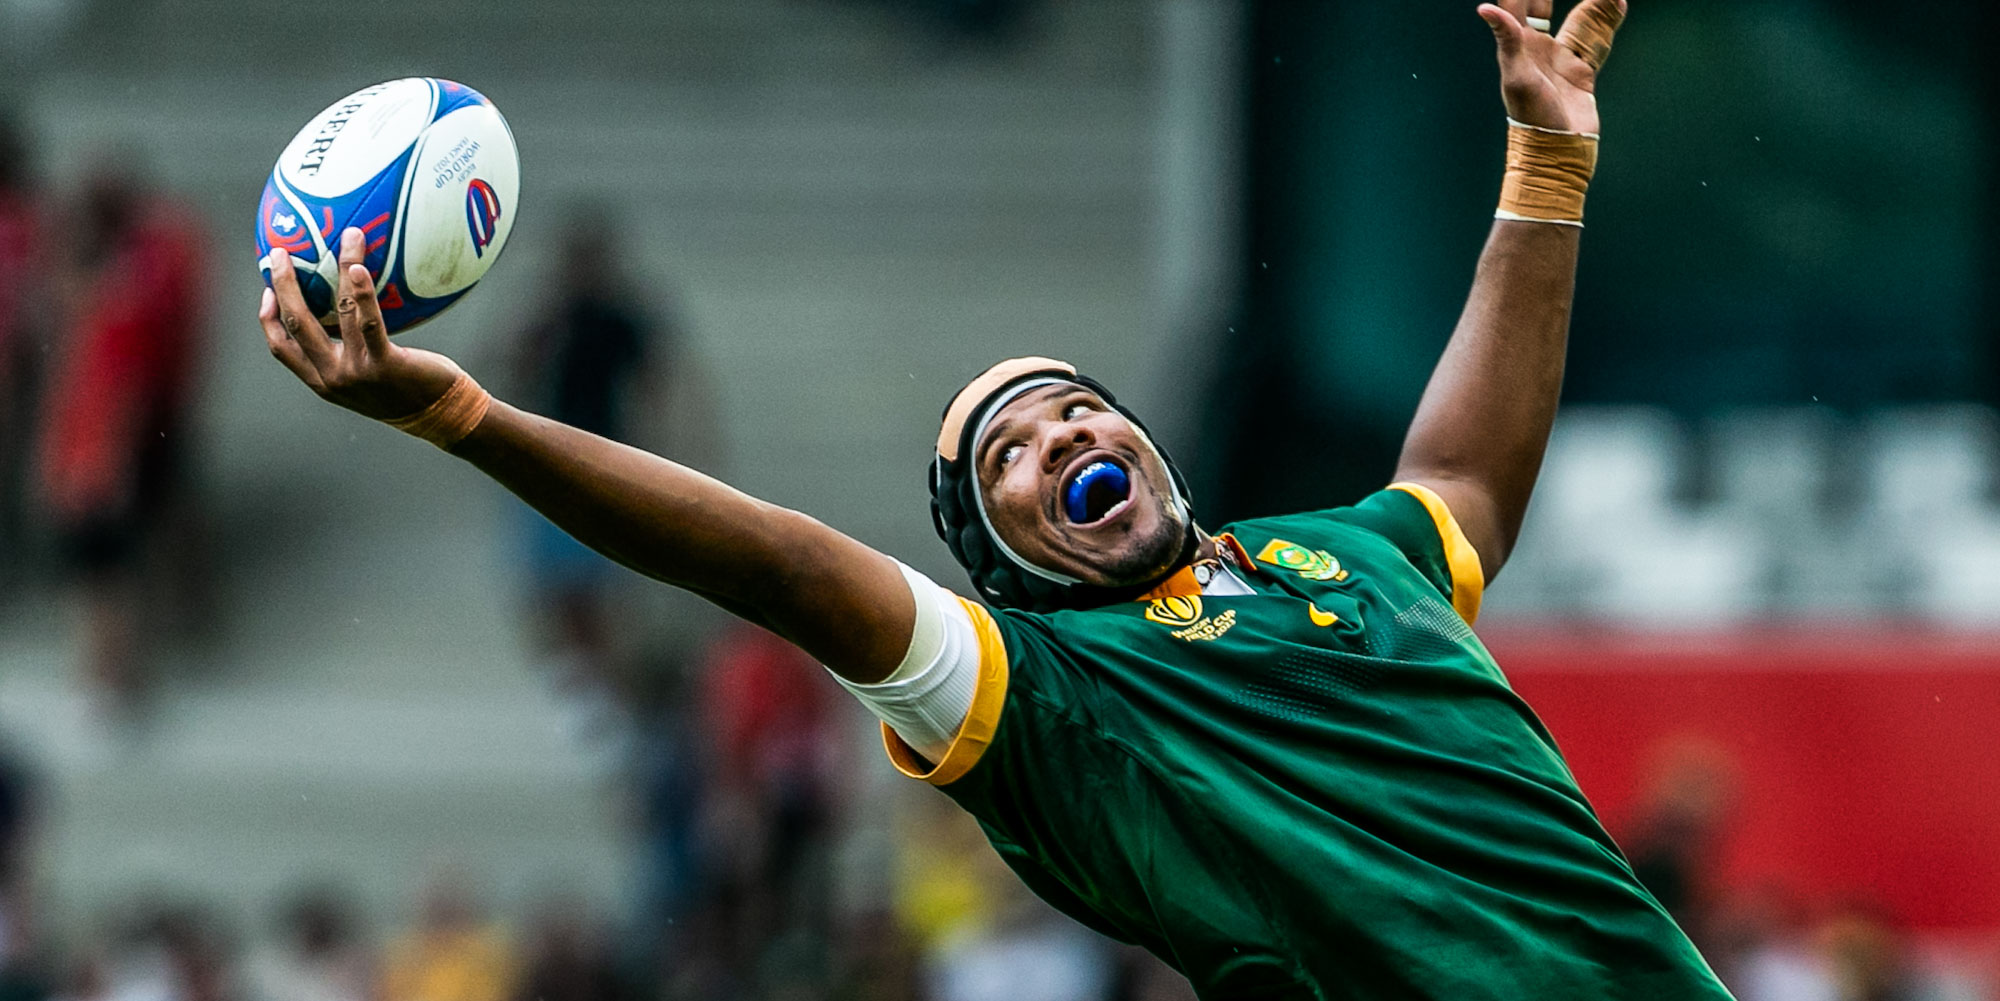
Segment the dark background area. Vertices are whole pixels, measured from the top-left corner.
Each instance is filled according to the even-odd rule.
[[[1862,3],[1654,1],[1636,3],[1600,92],[1606,138],[1588,213],[1565,394],[1566,403],[1650,403],[1691,419],[1736,406],[1819,404],[1852,412],[1894,404],[1994,400],[1999,381],[1993,276],[2000,273],[2000,204],[1991,187],[2000,80],[1986,51],[2000,27],[1990,6],[1931,2],[1886,9]],[[1211,402],[1203,447],[1204,497],[1231,518],[1302,508],[1372,490],[1391,470],[1402,431],[1460,308],[1483,234],[1503,140],[1489,62],[1461,57],[1487,31],[1464,4],[1255,3],[1248,40],[1245,294]]]

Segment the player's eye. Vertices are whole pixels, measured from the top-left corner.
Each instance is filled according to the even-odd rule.
[[[1008,465],[1022,453],[1025,447],[1019,444],[1014,444],[1004,448],[998,459],[999,464],[1003,466]]]
[[[1063,411],[1063,420],[1076,420],[1080,415],[1092,412],[1093,408],[1086,403],[1079,402],[1068,405]]]

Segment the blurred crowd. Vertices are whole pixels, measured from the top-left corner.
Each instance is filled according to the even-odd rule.
[[[1741,763],[1701,740],[1673,739],[1657,749],[1652,775],[1635,814],[1617,834],[1638,875],[1695,941],[1715,970],[1741,1001],[1989,1001],[2000,996],[2000,931],[1968,940],[1939,939],[1906,927],[1885,907],[1860,894],[1811,897],[1777,881],[1735,886],[1718,877],[1719,860],[1728,846]]]
[[[45,794],[17,755],[0,751],[0,1001],[665,1001],[669,999],[880,999],[890,1001],[1187,1001],[1186,982],[1146,955],[1108,943],[1036,902],[987,847],[975,825],[934,792],[911,789],[890,825],[887,868],[871,893],[843,889],[838,860],[851,854],[859,824],[838,798],[857,783],[835,769],[853,742],[848,717],[816,665],[770,634],[746,626],[722,632],[687,676],[612,668],[596,675],[615,705],[582,740],[616,740],[626,749],[623,785],[641,883],[630,910],[558,891],[510,908],[494,906],[494,875],[443,865],[402,907],[404,921],[366,912],[337,882],[304,883],[266,902],[267,914],[250,918],[196,892],[135,890],[102,913],[53,919],[63,902],[41,898],[32,878],[37,819]]]

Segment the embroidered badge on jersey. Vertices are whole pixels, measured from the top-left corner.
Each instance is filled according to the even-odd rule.
[[[1300,545],[1280,539],[1273,539],[1256,555],[1256,560],[1295,572],[1308,579],[1320,581],[1344,581],[1349,574],[1341,567],[1339,560],[1324,550],[1310,550]]]

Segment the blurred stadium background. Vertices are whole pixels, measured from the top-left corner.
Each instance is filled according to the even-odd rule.
[[[446,75],[483,89],[514,126],[528,185],[512,247],[477,294],[412,340],[451,353],[503,394],[680,458],[844,529],[946,582],[962,578],[930,531],[921,471],[944,396],[998,356],[1056,353],[1119,388],[1194,472],[1205,523],[1341,502],[1377,485],[1463,298],[1497,184],[1502,133],[1487,37],[1470,6],[1202,0],[361,1],[315,10],[237,0],[0,0],[0,773],[0,999],[485,1001],[646,998],[1168,999],[1187,996],[1171,974],[1040,909],[941,798],[893,777],[864,719],[815,668],[698,603],[581,557],[476,474],[302,392],[256,341],[250,218],[272,156],[311,113],[362,84],[404,75]],[[1523,549],[1490,594],[1482,630],[1640,869],[1744,1001],[2000,999],[2000,391],[1995,63],[1979,58],[2000,28],[1989,4],[1638,0],[1602,92],[1608,132],[1585,248],[1565,408]]]

